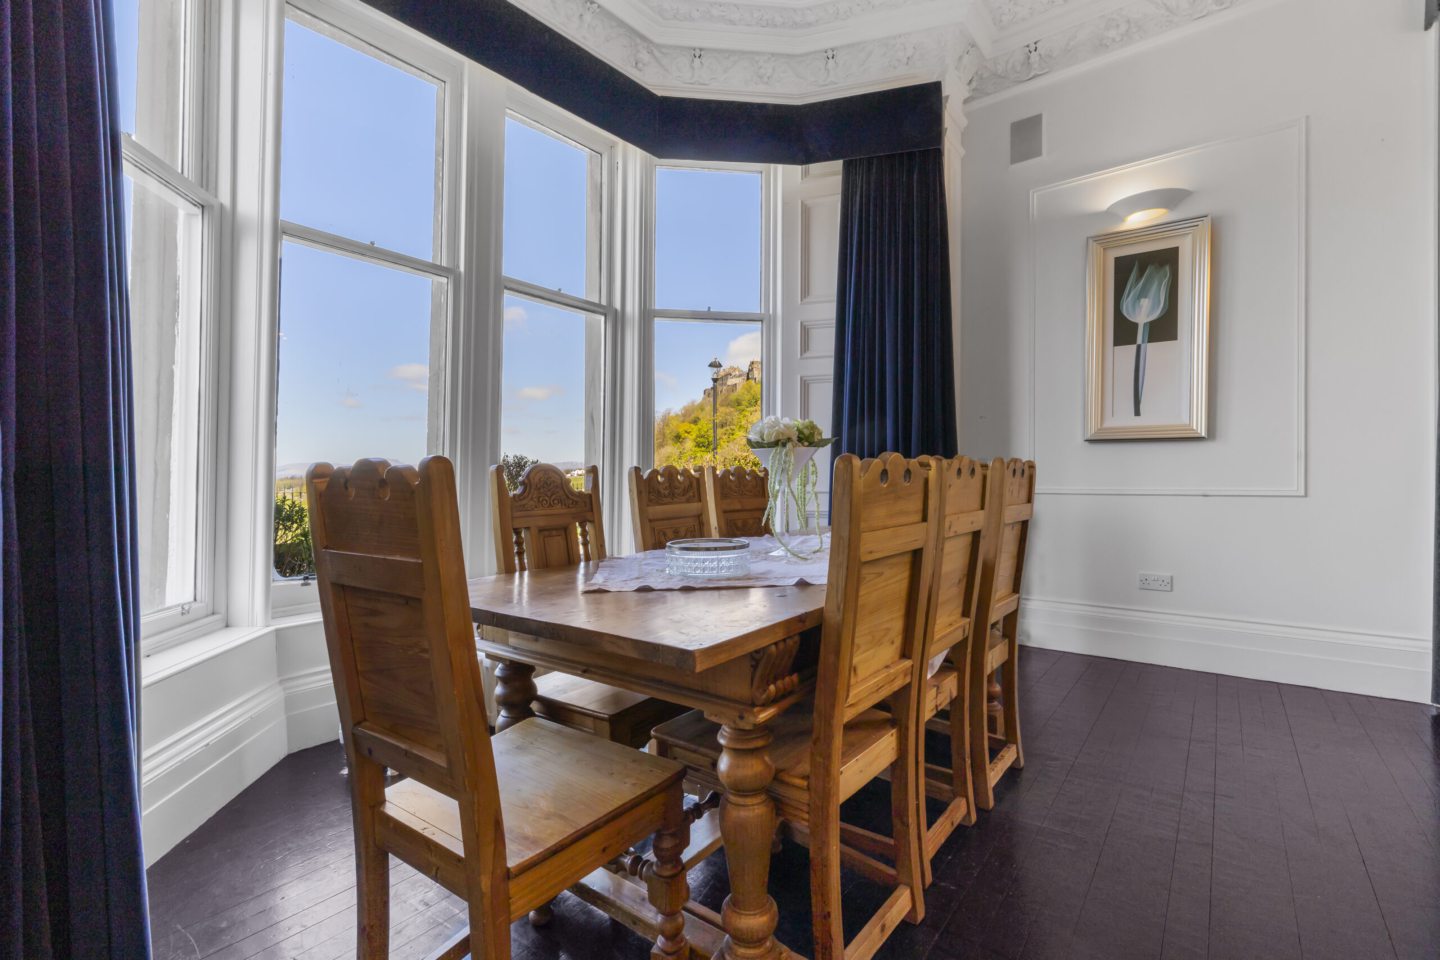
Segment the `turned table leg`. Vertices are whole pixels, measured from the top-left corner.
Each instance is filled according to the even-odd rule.
[[[723,752],[718,765],[718,776],[726,791],[720,812],[720,827],[724,842],[731,892],[724,902],[721,915],[726,936],[720,957],[724,960],[774,960],[785,955],[773,935],[778,922],[778,907],[768,892],[768,874],[776,822],[775,805],[766,792],[775,772],[768,751],[772,736],[766,727],[741,728],[726,724],[718,737]]]
[[[535,666],[521,662],[498,659],[495,671],[496,683],[495,698],[499,713],[496,724],[497,733],[535,715],[531,704],[538,693],[534,680]]]

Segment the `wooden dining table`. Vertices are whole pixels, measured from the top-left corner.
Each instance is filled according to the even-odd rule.
[[[581,676],[699,710],[720,726],[718,776],[724,790],[717,809],[695,825],[687,866],[723,843],[731,890],[718,917],[693,904],[686,925],[696,952],[736,960],[756,960],[799,956],[774,938],[779,912],[767,884],[776,827],[776,809],[766,790],[775,773],[769,754],[772,720],[811,693],[826,591],[824,586],[583,592],[598,561],[573,567],[476,578],[468,582],[472,615],[479,628],[478,649],[496,664],[497,728],[502,730],[532,715],[536,667]],[[648,930],[645,903],[606,871],[597,871],[577,893],[620,917],[638,931]],[[719,823],[707,845],[704,823]],[[708,938],[699,931],[707,925],[721,928]]]

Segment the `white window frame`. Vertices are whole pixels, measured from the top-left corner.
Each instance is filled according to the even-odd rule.
[[[455,379],[456,334],[462,309],[461,233],[466,109],[466,61],[360,4],[321,0],[287,0],[282,11],[280,72],[283,77],[283,22],[290,19],[367,55],[438,85],[440,100],[437,128],[437,176],[434,260],[426,260],[304,224],[279,219],[273,251],[277,284],[271,303],[270,330],[279,330],[278,262],[286,242],[390,269],[396,269],[443,284],[445,302],[431,318],[430,387],[428,405],[427,453],[451,451],[462,415],[450,386]],[[270,574],[270,617],[289,618],[315,614],[319,599],[312,578],[283,579],[275,576],[268,548],[265,561]],[[277,89],[276,113],[283,113],[283,81]],[[278,386],[278,371],[272,362],[271,395]],[[264,493],[268,504],[273,504],[273,480]],[[274,156],[277,175],[280,168],[278,142]],[[273,428],[268,435],[273,462]],[[277,129],[284,119],[277,116]]]
[[[638,412],[642,419],[635,425],[640,437],[646,438],[635,452],[637,464],[653,469],[655,408],[654,385],[655,361],[655,325],[657,320],[760,323],[762,346],[761,415],[772,416],[779,408],[780,360],[781,356],[779,314],[779,167],[769,164],[663,160],[647,157],[644,165],[643,244],[642,325],[639,356],[642,387]],[[759,173],[761,177],[761,311],[757,312],[663,308],[656,306],[656,257],[657,171],[668,168]]]
[[[609,461],[617,457],[608,442],[615,434],[613,417],[605,387],[615,352],[613,343],[619,321],[612,264],[614,207],[611,197],[618,146],[617,141],[516,85],[508,86],[505,117],[591,153],[587,186],[586,296],[573,295],[503,274],[501,278],[501,313],[505,296],[515,296],[559,309],[581,313],[587,320],[584,409],[586,418],[584,456],[585,464],[600,464],[607,477],[611,471]],[[614,485],[602,479],[602,499],[611,500]],[[498,379],[503,378],[503,335],[500,365],[490,372]],[[504,401],[503,396],[496,411],[498,432]],[[503,453],[503,442],[493,462]],[[503,178],[500,189],[503,207]]]
[[[196,334],[199,338],[196,369],[184,372],[191,380],[183,393],[196,398],[196,409],[186,410],[184,430],[196,463],[196,487],[194,491],[195,539],[194,594],[192,600],[146,613],[141,619],[141,654],[147,656],[223,625],[225,559],[220,529],[218,414],[219,402],[219,330],[218,292],[221,203],[206,184],[214,180],[206,121],[214,94],[214,74],[206,68],[216,48],[217,21],[206,4],[185,0],[179,158],[178,168],[127,133],[122,136],[122,165],[125,176],[198,212],[198,246],[193,259],[197,297]],[[132,232],[131,258],[136,261],[147,255]],[[137,394],[154,386],[137,379],[133,386]],[[138,62],[144,64],[146,53],[139,51]]]

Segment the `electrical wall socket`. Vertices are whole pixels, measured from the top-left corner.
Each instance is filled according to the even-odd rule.
[[[1154,573],[1140,573],[1138,579],[1139,589],[1144,590],[1168,592],[1173,591],[1173,575]]]

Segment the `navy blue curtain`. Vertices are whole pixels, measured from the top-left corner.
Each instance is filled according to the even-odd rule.
[[[890,450],[911,457],[923,455],[955,456],[956,445],[949,247],[942,150],[928,149],[843,162],[832,433],[836,436],[836,451],[871,457]]]
[[[3,616],[0,620],[0,958],[146,958],[149,948],[137,780],[136,566],[129,335],[123,259],[121,154],[115,115],[113,41],[108,0],[6,0],[0,7],[0,520],[0,555],[3,559]]]

